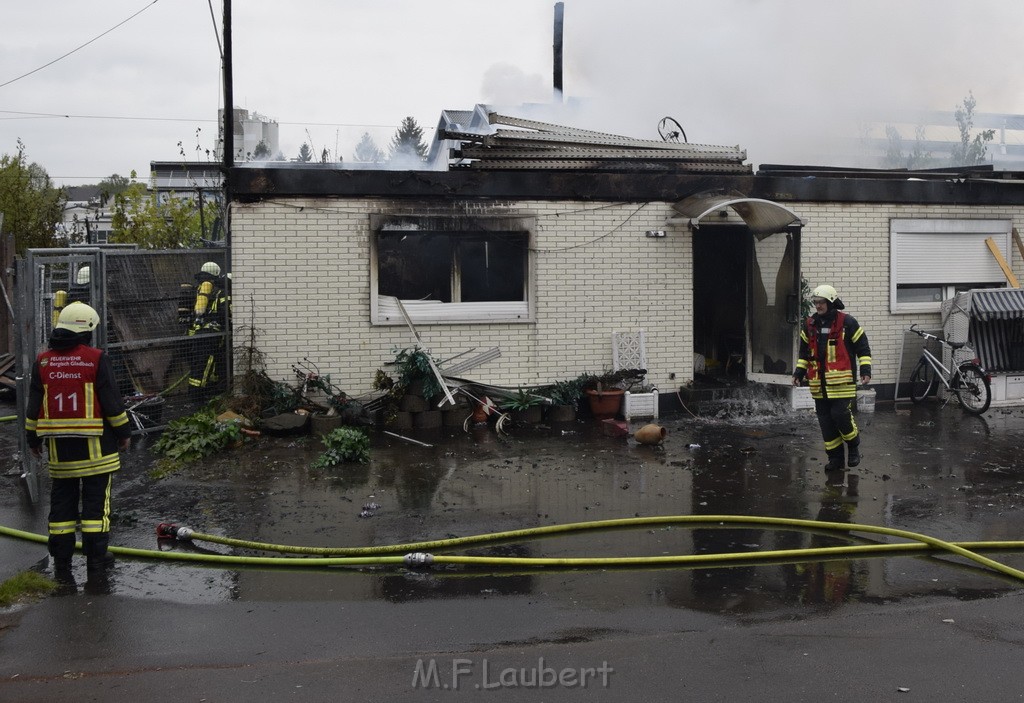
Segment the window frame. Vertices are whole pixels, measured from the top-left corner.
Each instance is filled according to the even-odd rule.
[[[1011,218],[891,218],[890,226],[890,314],[896,314],[940,312],[941,301],[907,302],[898,300],[899,290],[915,286],[927,286],[941,288],[945,297],[952,290],[968,287],[1005,287],[1006,277],[983,241],[992,237],[1004,258],[1010,250],[1012,226]],[[914,279],[908,271],[901,271],[900,264],[901,246],[911,246],[910,236],[917,236],[920,242],[921,235],[929,236],[937,240],[928,247],[928,253],[936,255],[936,268],[946,267],[947,271],[937,273],[937,279],[928,281]],[[973,264],[986,269],[983,273],[951,274],[948,270],[954,263],[941,259],[948,256],[948,245],[955,243],[967,243],[977,254]],[[940,241],[942,237],[959,237],[959,242],[950,239],[944,247]],[[982,249],[973,249],[975,237]]]
[[[370,220],[370,323],[376,326],[405,325],[406,321],[391,296],[380,295],[378,240],[380,234],[405,231],[418,233],[441,232],[457,237],[460,233],[469,236],[516,233],[526,236],[523,290],[524,299],[520,301],[442,302],[401,301],[411,321],[417,325],[444,324],[518,324],[535,322],[535,268],[534,245],[535,216],[528,215],[466,216],[462,214],[433,214],[429,215],[371,215]],[[454,289],[460,280],[459,262],[454,261],[451,283],[455,297],[459,297]]]

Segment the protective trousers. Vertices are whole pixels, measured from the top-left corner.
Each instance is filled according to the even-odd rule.
[[[58,564],[69,564],[74,551],[77,527],[81,526],[83,549],[90,564],[97,564],[106,554],[109,541],[110,519],[110,494],[113,472],[77,478],[53,478],[50,501],[48,551]]]
[[[860,445],[859,432],[852,414],[852,398],[824,398],[815,400],[815,409],[824,442],[827,455],[830,460],[835,459],[841,462],[845,460],[844,441],[854,447]]]

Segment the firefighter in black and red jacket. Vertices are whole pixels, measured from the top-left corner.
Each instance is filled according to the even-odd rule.
[[[49,340],[49,349],[39,354],[33,369],[26,413],[25,429],[29,447],[37,457],[41,457],[43,443],[47,445],[51,480],[48,551],[55,561],[54,573],[59,581],[72,582],[71,565],[76,539],[76,530],[80,528],[90,581],[101,578],[113,561],[108,549],[111,511],[110,500],[112,474],[120,468],[119,452],[127,449],[130,443],[131,429],[110,361],[105,352],[91,346],[92,333],[101,320],[93,307],[75,301],[63,308]]]
[[[820,285],[813,290],[812,299],[816,312],[809,317],[801,331],[800,349],[793,380],[794,385],[799,385],[807,378],[828,457],[825,472],[843,471],[846,467],[856,467],[861,461],[860,434],[852,413],[852,405],[856,397],[858,375],[861,383],[869,384],[871,376],[871,352],[866,334],[855,318],[843,312],[844,306],[835,288],[829,285]]]

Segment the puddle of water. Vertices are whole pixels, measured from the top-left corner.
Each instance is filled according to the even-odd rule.
[[[486,432],[415,435],[436,446],[426,448],[375,433],[371,463],[313,472],[308,465],[322,449],[314,439],[262,439],[160,482],[147,479],[148,454],[138,446],[117,479],[115,544],[155,549],[155,525],[167,520],[204,532],[273,543],[325,546],[381,545],[566,523],[639,516],[693,514],[741,514],[888,525],[951,539],[1018,539],[1024,503],[1024,472],[1017,447],[1024,434],[1021,417],[999,415],[984,424],[949,411],[915,408],[907,415],[884,412],[857,415],[865,438],[865,463],[857,469],[859,491],[829,486],[820,470],[825,460],[813,413],[778,412],[727,419],[662,418],[670,433],[662,446],[650,447],[602,436],[592,421],[551,429],[518,428],[508,439]],[[527,568],[491,573],[450,567],[418,572],[400,569],[227,569],[186,564],[123,560],[114,570],[113,590],[127,596],[201,603],[232,599],[263,601],[408,601],[531,594],[596,608],[617,609],[644,603],[762,617],[859,601],[874,601],[937,594],[977,597],[1014,587],[973,569],[952,568],[932,559],[897,558],[701,569],[568,570]],[[660,528],[596,532],[473,548],[471,554],[501,556],[651,556],[782,549],[843,544],[849,541],[824,535],[753,528]],[[995,556],[1020,568],[1024,557]]]

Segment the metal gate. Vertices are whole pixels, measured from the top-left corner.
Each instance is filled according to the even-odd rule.
[[[163,428],[170,420],[193,413],[210,398],[227,390],[231,359],[230,326],[225,309],[220,330],[194,331],[192,309],[195,303],[197,276],[206,261],[216,263],[222,273],[227,271],[227,252],[223,249],[153,251],[113,245],[100,248],[29,249],[16,265],[15,327],[17,370],[17,399],[19,423],[23,428],[32,369],[36,355],[47,348],[48,340],[61,307],[72,302],[86,302],[100,315],[100,324],[92,343],[108,352],[135,434]],[[20,432],[23,479],[31,501],[36,502],[40,491],[41,471]],[[218,280],[227,295],[229,279],[222,275]]]

